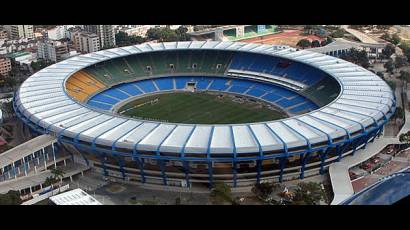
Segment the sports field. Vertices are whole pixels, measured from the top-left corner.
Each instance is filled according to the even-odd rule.
[[[246,123],[256,122],[280,119],[287,116],[279,111],[272,110],[257,103],[243,100],[242,103],[234,101],[234,96],[230,95],[218,96],[219,94],[180,92],[178,93],[171,93],[154,95],[138,99],[125,105],[117,111],[123,115],[143,119],[152,119],[169,122],[178,123],[211,124],[223,124]]]

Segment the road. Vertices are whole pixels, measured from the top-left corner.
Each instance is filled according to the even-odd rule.
[[[349,28],[348,25],[342,25],[341,27],[347,32],[351,34],[361,41],[361,42],[366,43],[374,44],[378,44],[379,42],[376,41],[376,40],[369,36],[364,33],[354,29]]]

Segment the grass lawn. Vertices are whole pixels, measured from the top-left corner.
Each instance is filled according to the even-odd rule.
[[[214,94],[202,92],[200,93],[181,92],[177,93],[171,93],[154,95],[138,99],[127,104],[120,108],[119,112],[126,116],[144,119],[154,119],[168,122],[181,123],[210,124],[223,124],[246,123],[266,121],[280,119],[287,116],[281,112],[269,109],[265,106],[258,105],[257,103],[245,101],[241,103],[233,101],[232,95],[224,94],[223,98],[217,96],[221,94]]]

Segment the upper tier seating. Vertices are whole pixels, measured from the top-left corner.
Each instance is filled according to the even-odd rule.
[[[264,73],[285,78],[300,82],[310,86],[316,83],[322,79],[326,74],[308,65],[297,62],[293,62],[277,57],[251,53],[240,52],[235,54],[232,59],[229,69],[239,70],[244,71],[250,71],[255,72]]]
[[[232,54],[228,51],[187,50],[179,50],[178,52],[174,51],[166,51],[147,53],[143,53],[109,60],[86,68],[85,71],[96,79],[102,82],[106,85],[111,86],[119,83],[139,79],[137,78],[156,75],[170,75],[174,73],[193,73],[216,74],[223,74],[230,63]]]

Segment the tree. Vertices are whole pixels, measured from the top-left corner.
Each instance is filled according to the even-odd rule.
[[[410,80],[410,72],[402,70],[401,72],[400,70],[400,74],[399,78],[403,80],[404,81],[409,82]]]
[[[398,45],[401,41],[400,37],[397,34],[393,34],[391,37],[390,35],[386,33],[387,34],[384,34],[380,37],[383,39],[390,42],[395,45]]]
[[[52,185],[58,182],[53,176],[50,176],[46,178],[44,182],[44,187],[47,187]]]
[[[58,168],[54,168],[51,170],[51,174],[52,173],[54,178],[59,181],[60,180],[64,177],[65,172],[62,170]]]
[[[393,34],[391,38],[391,42],[395,45],[398,45],[401,41],[400,37],[396,34]]]
[[[387,59],[391,57],[391,55],[395,53],[395,46],[391,44],[387,44],[385,48],[383,49],[382,53],[384,57],[385,58]]]
[[[119,31],[115,36],[117,45],[120,47],[123,46],[127,46],[131,45],[140,44],[146,41],[146,39],[140,36],[131,35],[131,36],[124,32],[123,31]]]
[[[375,74],[377,75],[383,79],[384,79],[384,73],[379,71]]]
[[[327,37],[325,41],[324,39],[321,43],[321,46],[324,46],[329,44],[333,42],[333,41],[331,37]]]
[[[408,133],[404,133],[399,136],[399,141],[406,144],[410,144],[410,131],[406,132]]]
[[[231,205],[233,200],[232,198],[231,189],[227,184],[223,183],[215,183],[215,187],[212,190],[210,194],[211,199],[212,199],[215,204],[224,204],[225,202],[229,202]]]
[[[47,61],[42,59],[38,59],[36,62],[32,62],[31,64],[31,68],[32,67],[34,71],[38,71],[50,65],[52,63],[47,62]]]
[[[311,42],[307,39],[301,39],[296,45],[304,49],[305,48],[309,47],[311,46]]]
[[[370,64],[368,56],[365,50],[362,50],[360,51],[354,48],[351,48],[347,53],[339,57],[343,59],[362,66],[365,68],[368,68]]]
[[[17,191],[11,190],[4,194],[0,194],[0,205],[20,205],[22,202],[20,195],[21,194]]]
[[[391,27],[393,26],[391,25],[376,25],[376,28],[380,30],[387,30]]]
[[[180,41],[184,41],[189,40],[189,37],[187,33],[188,29],[184,27],[180,26],[176,31],[169,29],[171,28],[150,28],[147,32],[147,36],[149,40],[157,40],[161,42]]]
[[[267,182],[265,183],[259,183],[255,184],[253,188],[252,187],[252,192],[259,198],[263,200],[267,199],[272,192],[273,192],[274,188],[278,187],[278,184],[267,183]]]
[[[298,184],[298,188],[295,191],[295,193],[293,199],[293,204],[304,205],[318,205],[321,200],[324,200],[325,195],[319,183],[311,182],[305,183],[303,182]]]
[[[332,32],[330,36],[334,38],[339,38],[344,37],[344,35],[346,31],[344,29],[340,28]]]
[[[405,56],[399,55],[401,56],[396,56],[395,60],[395,64],[396,68],[400,68],[408,65],[408,64],[407,60],[408,61],[406,56]]]
[[[388,62],[387,61],[384,65],[384,67],[387,71],[388,72],[392,74],[395,68],[395,65],[392,59],[389,59]]]
[[[318,40],[314,40],[311,42],[311,46],[314,47],[320,47],[321,45],[320,41]]]

